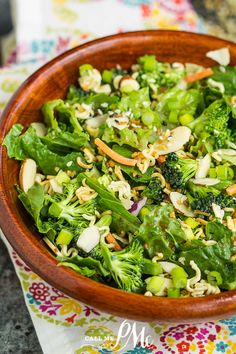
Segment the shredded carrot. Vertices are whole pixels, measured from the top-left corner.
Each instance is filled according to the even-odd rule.
[[[232,185],[228,187],[227,186],[226,193],[231,196],[232,195],[236,194],[236,184]]]
[[[184,79],[187,83],[191,83],[202,79],[210,76],[213,74],[213,70],[210,68],[208,68],[200,72],[198,72],[194,74],[186,76]]]
[[[137,162],[137,160],[127,158],[115,152],[102,141],[101,139],[97,138],[96,138],[94,142],[98,146],[101,151],[107,155],[112,159],[115,161],[124,165],[131,166],[135,166]]]
[[[121,246],[119,244],[111,233],[109,233],[106,237],[107,242],[110,244],[114,244],[114,249],[115,251],[119,251],[122,250]]]
[[[157,159],[157,161],[161,164],[163,164],[165,162],[166,158],[166,156],[164,155],[160,155]]]

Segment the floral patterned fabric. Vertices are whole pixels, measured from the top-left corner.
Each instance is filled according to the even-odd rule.
[[[144,323],[125,320],[99,311],[73,299],[51,286],[30,270],[12,249],[2,235],[7,246],[22,287],[26,303],[34,324],[41,345],[44,353],[71,354],[125,353],[182,354],[186,353],[201,354],[225,353],[230,354],[236,353],[236,317],[224,320],[193,325]],[[123,31],[152,28],[162,28],[181,29],[200,32],[205,31],[201,22],[187,0],[73,0],[16,0],[16,49],[11,54],[8,60],[8,66],[0,70],[0,114],[10,97],[24,79],[44,62],[67,49],[93,38]],[[136,341],[132,334],[120,338],[119,331],[124,323],[131,329],[135,329],[137,335],[143,333]]]

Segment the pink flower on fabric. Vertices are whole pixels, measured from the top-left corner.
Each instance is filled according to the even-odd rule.
[[[45,285],[42,283],[33,283],[29,289],[30,292],[35,300],[39,300],[44,301],[49,295],[49,291],[48,293],[49,287]]]

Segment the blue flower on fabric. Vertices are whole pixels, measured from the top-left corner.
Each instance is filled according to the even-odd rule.
[[[28,293],[27,292],[26,297],[27,297],[30,304],[34,304],[39,305],[41,304],[41,302],[37,300],[32,296],[34,295],[32,295]]]
[[[150,350],[146,348],[140,346],[136,346],[134,349],[130,350],[129,350],[125,353],[129,354],[127,353],[132,354],[148,354],[152,353],[152,350]]]
[[[219,321],[227,325],[230,332],[230,335],[236,335],[236,317],[234,317],[227,319]]]
[[[223,342],[224,341],[220,341],[220,342],[216,344],[216,348],[218,352],[220,352],[225,353],[225,351],[228,346],[228,344]]]
[[[112,351],[105,348],[104,348],[100,350],[99,349],[99,353],[104,354],[108,354],[112,353]]]

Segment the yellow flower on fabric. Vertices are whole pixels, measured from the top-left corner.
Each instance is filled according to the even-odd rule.
[[[192,353],[193,352],[197,350],[197,348],[196,344],[192,343],[191,342],[189,349]]]
[[[88,346],[84,346],[79,349],[75,351],[75,354],[99,354],[100,352],[98,348],[93,346],[87,345]]]
[[[168,343],[170,347],[174,345],[175,341],[173,338],[168,337],[167,339],[166,337],[166,340]]]
[[[214,342],[209,341],[206,345],[205,349],[206,349],[207,352],[205,353],[209,354],[213,354],[215,349],[215,345]]]
[[[114,337],[114,340],[106,340],[106,341],[102,343],[102,348],[104,348],[112,350],[112,352],[116,353],[121,347],[121,343],[120,341],[118,345],[116,345],[115,349],[114,347],[116,343],[116,339]]]
[[[70,313],[72,312],[78,314],[78,315],[82,312],[82,308],[80,304],[76,301],[72,299],[68,298],[57,298],[57,302],[63,305],[60,309],[59,311],[61,315],[65,315]]]

